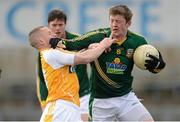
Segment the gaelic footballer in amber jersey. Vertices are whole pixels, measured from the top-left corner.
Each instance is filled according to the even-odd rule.
[[[79,85],[77,76],[75,72],[72,72],[71,68],[72,67],[67,65],[73,65],[74,61],[74,54],[67,51],[65,52],[60,51],[51,49],[47,50],[44,50],[40,51],[41,57],[42,67],[44,76],[48,91],[48,94],[46,102],[50,102],[59,99],[61,99],[69,101],[77,105],[78,106],[80,105],[79,98]],[[58,57],[62,57],[63,58],[58,58]]]

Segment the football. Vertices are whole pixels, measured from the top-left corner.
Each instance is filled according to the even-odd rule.
[[[150,54],[158,58],[159,58],[159,53],[157,49],[153,46],[148,44],[143,44],[145,45],[142,45],[136,48],[136,49],[134,53],[133,58],[135,65],[139,68],[143,70],[146,70],[146,67],[144,66],[145,64],[145,60],[147,59],[151,59],[148,57],[149,55]]]

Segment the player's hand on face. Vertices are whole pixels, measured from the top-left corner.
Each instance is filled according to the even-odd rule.
[[[51,48],[55,49],[56,47],[59,48],[66,48],[66,47],[63,43],[62,39],[58,38],[51,38],[49,41],[50,46],[51,44]]]
[[[117,40],[109,38],[105,38],[99,43],[104,45],[106,49],[110,47],[112,43],[113,43]]]
[[[152,55],[149,55],[149,57],[150,59],[145,60],[146,64],[145,65],[146,69],[150,70],[157,69],[163,69],[165,67],[166,63],[164,62],[160,52],[159,53],[159,58],[156,57]]]
[[[111,51],[110,45],[111,46],[113,42],[114,44],[117,40],[116,39],[112,39],[111,35],[110,38],[105,38],[99,43],[104,43],[105,45],[105,49],[106,47],[105,52],[106,53],[107,53]]]
[[[110,45],[111,46],[110,44],[108,48],[106,48],[105,53],[107,53],[111,51]],[[112,39],[112,37],[110,37],[111,41],[110,43],[113,44],[111,43],[116,43],[117,39]]]
[[[52,38],[49,40],[49,44],[51,45],[51,48],[55,49],[56,48],[58,43],[61,39],[59,38]]]

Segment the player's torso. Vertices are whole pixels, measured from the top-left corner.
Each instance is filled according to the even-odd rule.
[[[118,44],[113,44],[111,47],[111,51],[107,53],[104,52],[93,64],[93,68],[91,80],[93,81],[93,88],[92,86],[94,96],[97,97],[112,97],[121,96],[129,92],[132,88],[131,89],[133,78],[131,75],[134,63],[133,60],[133,53],[136,48],[140,45],[146,43],[145,39],[139,38],[135,35],[132,35],[130,34],[125,41],[125,42],[120,45]]]
[[[80,88],[79,93],[80,97],[85,96],[83,95],[89,94],[90,90],[90,85],[88,76],[87,71],[87,65],[83,64],[82,64],[75,66],[75,69],[78,77]]]
[[[79,95],[78,93],[79,89],[79,85],[77,76],[72,67],[67,65],[62,66],[59,68],[54,69],[45,59],[42,55],[43,55],[43,52],[41,52],[41,58],[42,68],[45,80],[46,86],[48,90],[48,95],[46,101],[47,102],[53,101],[59,99],[67,100],[74,103],[79,106]]]

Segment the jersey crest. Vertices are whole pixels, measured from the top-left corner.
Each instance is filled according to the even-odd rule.
[[[128,58],[132,58],[133,56],[134,49],[128,49],[126,55]]]

